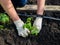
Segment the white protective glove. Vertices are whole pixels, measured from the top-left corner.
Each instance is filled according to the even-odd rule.
[[[20,20],[14,21],[14,23],[16,26],[18,33],[18,35],[24,37],[28,36],[28,32],[29,34],[30,32],[27,28],[23,29],[23,25],[24,25],[23,21],[19,19]]]
[[[38,34],[39,33],[42,27],[42,19],[44,18],[40,17],[36,17],[35,22],[34,20],[33,26],[36,26],[38,30]]]

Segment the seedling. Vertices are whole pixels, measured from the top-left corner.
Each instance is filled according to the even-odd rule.
[[[10,20],[8,16],[4,13],[0,13],[0,21],[1,25],[0,23],[0,29],[2,29],[6,26],[5,25],[9,24]]]
[[[4,24],[9,23],[9,21],[10,21],[8,16],[4,13],[0,13],[0,22]]]
[[[23,27],[24,28],[29,28],[27,29],[31,30],[32,26],[31,22],[32,18],[27,18],[27,20]]]
[[[34,26],[32,26],[31,20],[34,18],[30,17],[28,18],[27,19],[27,20],[23,27],[24,28],[26,28],[30,30],[30,34],[34,35],[38,35],[38,29]]]

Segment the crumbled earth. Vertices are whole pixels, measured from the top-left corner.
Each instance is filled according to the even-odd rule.
[[[0,45],[60,45],[60,21],[53,20],[47,19],[43,19],[43,22],[42,29],[38,35],[37,36],[29,35],[29,36],[25,38],[18,36],[17,30],[16,30],[14,25],[10,25],[11,28],[10,29],[6,29],[0,30]],[[58,11],[45,11],[45,14],[44,15],[53,17],[58,18],[60,18],[60,12]],[[53,4],[51,5],[55,4],[53,5],[57,4],[55,5],[60,5],[59,1],[60,2],[59,0],[51,0],[53,1],[49,0],[50,1],[45,0],[47,1],[47,4]],[[25,21],[24,17],[23,20]],[[37,2],[33,3],[35,4]],[[30,13],[33,14],[35,13]],[[29,0],[31,1],[33,0]],[[32,4],[31,2],[30,4]],[[35,0],[34,0],[34,1],[35,1]]]

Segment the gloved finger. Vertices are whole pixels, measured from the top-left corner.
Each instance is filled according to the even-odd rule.
[[[28,33],[27,32],[23,32],[24,35],[27,36],[28,36]]]
[[[25,31],[28,33],[30,33],[29,29],[25,28]]]
[[[27,29],[27,33],[30,33],[29,29],[28,31]]]
[[[23,33],[20,33],[19,36],[26,37]]]

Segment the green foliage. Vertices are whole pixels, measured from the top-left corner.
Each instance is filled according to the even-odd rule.
[[[0,23],[0,29],[3,29],[5,27],[3,26],[9,24],[10,21],[9,16],[8,16],[4,13],[0,13],[0,21],[1,25]]]
[[[29,29],[31,34],[34,35],[38,35],[38,30],[35,26],[34,28],[31,23],[32,17],[28,17],[30,18],[27,18],[27,20],[23,27],[24,28],[28,28]]]
[[[9,18],[5,13],[0,13],[0,22],[4,24],[9,23],[10,19]]]
[[[23,27],[24,28],[28,28],[30,31],[32,27],[31,23],[31,19],[33,18],[27,18],[27,20]]]
[[[0,29],[3,29],[5,27],[2,25],[0,25]]]
[[[38,35],[38,29],[37,28],[32,26],[31,34],[34,35]]]

